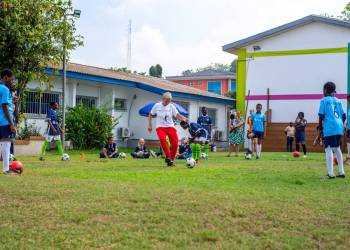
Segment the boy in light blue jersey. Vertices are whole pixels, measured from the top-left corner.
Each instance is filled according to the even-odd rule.
[[[13,86],[13,82],[15,78],[13,73],[10,69],[6,69],[1,72],[0,87],[0,100],[1,104],[0,113],[0,143],[2,148],[3,168],[3,173],[11,175],[13,173],[9,169],[9,161],[11,142],[15,137],[17,133],[14,123],[13,106],[12,98],[12,94],[9,89]]]
[[[261,105],[260,103],[256,105],[256,112],[252,114],[251,114],[250,118],[252,123],[252,132],[248,137],[252,139],[252,138],[256,138],[257,140],[256,153],[256,159],[260,159],[262,147],[262,142],[264,138],[266,130],[266,117],[262,112],[262,103]]]
[[[333,150],[336,156],[338,163],[338,173],[337,177],[345,178],[342,153],[340,148],[342,137],[344,130],[344,123],[346,119],[346,115],[343,109],[341,102],[335,97],[336,89],[336,85],[332,82],[327,82],[323,88],[324,98],[322,98],[320,102],[319,115],[319,130],[320,136],[323,132],[326,156],[327,166],[327,174],[326,178],[332,179],[335,178],[333,170]]]
[[[347,157],[345,162],[348,164],[350,164],[350,119],[349,121],[350,117],[350,108],[347,112]],[[347,101],[350,106],[350,95],[347,96]]]

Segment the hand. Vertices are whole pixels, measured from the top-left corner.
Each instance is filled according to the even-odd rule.
[[[187,122],[188,123],[189,122],[189,118],[187,118],[185,117],[183,121]]]
[[[148,132],[151,133],[152,133],[152,126],[149,126],[148,128]]]
[[[17,131],[14,125],[10,125],[10,129],[12,134],[17,135]]]

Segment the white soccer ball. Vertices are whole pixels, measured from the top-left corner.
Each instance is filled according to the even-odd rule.
[[[246,154],[245,157],[246,160],[250,160],[252,158],[252,154]]]
[[[61,159],[62,161],[66,161],[70,159],[70,156],[67,154],[63,154],[62,158]]]
[[[126,158],[126,154],[123,152],[122,151],[119,155],[119,158],[123,158],[122,159]]]
[[[200,158],[202,159],[206,159],[207,158],[207,154],[205,153],[201,153]]]
[[[190,158],[186,159],[186,166],[189,168],[194,168],[196,164],[196,162],[193,158]]]
[[[15,159],[15,156],[12,154],[9,155],[9,160],[12,161],[16,160]]]

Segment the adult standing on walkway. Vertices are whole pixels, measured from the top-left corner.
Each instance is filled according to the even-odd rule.
[[[295,135],[295,127],[293,126],[293,122],[291,122],[290,121],[289,126],[286,127],[284,131],[287,137],[287,152],[292,152],[293,150],[293,143]]]
[[[180,114],[176,108],[171,102],[172,100],[172,96],[170,92],[163,93],[162,101],[154,105],[149,115],[149,119],[148,130],[151,134],[153,128],[152,127],[152,120],[153,116],[156,116],[156,130],[162,149],[166,156],[165,160],[168,166],[170,167],[174,165],[173,161],[175,160],[176,155],[178,147],[178,137],[173,118],[174,117],[177,119],[188,122],[188,119]],[[168,137],[170,142],[170,149],[168,148],[166,137]]]
[[[299,112],[294,124],[296,132],[295,135],[296,147],[296,151],[299,152],[300,152],[300,145],[301,143],[304,155],[303,157],[306,158],[307,156],[306,142],[305,135],[305,128],[307,125],[307,121],[304,117],[304,113],[303,112]]]

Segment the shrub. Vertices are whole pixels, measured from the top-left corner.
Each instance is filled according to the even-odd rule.
[[[17,139],[20,140],[24,140],[30,137],[31,136],[41,136],[40,130],[36,125],[35,123],[28,124],[27,121],[27,119],[25,119],[24,122],[23,127],[19,126],[18,129],[18,134]]]
[[[72,141],[75,148],[82,149],[98,149],[103,147],[106,142],[108,137],[112,135],[112,130],[118,123],[118,119],[111,116],[106,109],[99,109],[94,107],[90,108],[82,105],[77,106],[68,108],[68,111],[66,115],[66,135],[67,139]]]

